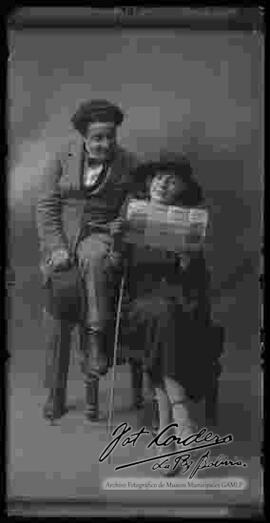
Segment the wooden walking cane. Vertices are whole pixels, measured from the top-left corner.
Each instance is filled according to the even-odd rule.
[[[117,309],[116,322],[115,328],[114,343],[113,357],[112,374],[111,384],[110,388],[109,411],[108,421],[107,428],[107,437],[109,438],[111,431],[112,427],[113,411],[114,389],[115,377],[115,370],[117,359],[117,351],[118,345],[119,331],[121,315],[122,304],[126,275],[126,269],[125,267],[121,280],[119,294]],[[108,463],[111,464],[111,453],[108,458]]]

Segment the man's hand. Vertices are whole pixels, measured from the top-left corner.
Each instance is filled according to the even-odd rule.
[[[125,230],[127,226],[127,222],[124,218],[120,217],[118,217],[110,223],[110,232],[112,236],[119,235],[117,234],[122,234]]]
[[[111,266],[116,269],[120,269],[122,265],[123,259],[122,255],[118,252],[113,250],[109,253],[109,258]]]
[[[59,249],[52,252],[50,260],[50,263],[55,270],[67,269],[70,265],[70,257],[68,251],[64,249]]]
[[[196,309],[198,306],[198,305],[197,301],[190,301],[184,300],[182,303],[182,309],[184,313],[192,314]]]
[[[185,271],[188,267],[190,263],[191,259],[190,255],[186,253],[180,253],[182,254],[178,254],[179,264],[181,269]]]

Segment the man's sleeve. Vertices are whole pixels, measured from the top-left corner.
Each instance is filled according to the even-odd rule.
[[[135,172],[139,164],[139,158],[135,155],[131,153],[127,155],[126,160],[128,164],[129,176],[129,183],[125,195],[123,202],[119,211],[118,218],[126,219],[127,215],[127,211],[130,200],[135,195],[134,186],[134,180]],[[116,251],[124,253],[126,249],[125,241],[123,243],[124,232],[114,236],[114,248]]]
[[[130,197],[137,198],[135,197],[140,198],[145,195],[144,192],[145,194],[144,180],[138,179],[137,175],[137,171],[140,166],[143,162],[143,157],[137,156],[133,154],[131,157],[130,168],[130,176],[131,182],[130,189],[129,193]]]
[[[140,160],[141,161],[139,157],[133,153],[129,153],[126,158],[127,163],[128,165],[129,177],[129,181],[123,202],[119,212],[119,217],[124,218],[126,218],[127,209],[130,199],[136,197],[136,170],[140,164]]]
[[[62,219],[62,212],[61,197],[59,185],[59,181],[62,173],[62,169],[61,162],[58,155],[48,159],[48,160],[42,175],[36,212],[37,227],[41,250],[47,257],[55,250],[68,248],[67,241],[63,234]]]

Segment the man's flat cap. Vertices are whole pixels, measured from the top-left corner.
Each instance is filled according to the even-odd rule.
[[[71,119],[71,121],[75,129],[79,131],[81,134],[85,134],[88,124],[92,122],[111,122],[116,125],[120,125],[123,120],[123,113],[119,107],[111,103],[106,100],[100,99],[89,101],[84,102],[80,105],[75,113]]]

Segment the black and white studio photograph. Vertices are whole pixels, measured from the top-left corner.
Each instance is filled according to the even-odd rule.
[[[264,132],[264,29],[262,8],[228,8],[223,7],[81,8],[23,8],[13,12],[8,24],[7,103],[8,166],[7,171],[8,246],[7,275],[8,313],[6,319],[9,360],[7,367],[7,472],[8,510],[10,515],[85,516],[227,517],[260,514],[263,506],[263,387],[260,334],[263,300],[261,292],[264,178],[263,150]]]

